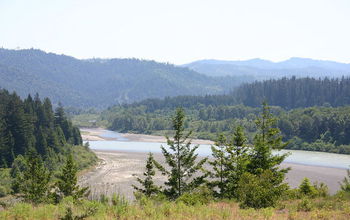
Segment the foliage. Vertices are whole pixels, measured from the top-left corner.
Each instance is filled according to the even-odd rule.
[[[65,114],[62,106],[59,106],[54,113],[52,109],[51,101],[46,98],[42,102],[37,94],[33,99],[30,95],[22,101],[15,93],[11,94],[4,90],[0,90],[0,147],[0,167],[10,167],[16,156],[25,154],[30,148],[34,148],[42,157],[45,161],[48,158],[53,158],[55,155],[64,153],[66,144],[73,145],[81,145],[82,141],[79,129],[73,125],[67,118]]]
[[[238,186],[238,199],[240,202],[240,207],[245,208],[250,208],[248,207],[259,209],[259,208],[274,207],[281,198],[288,188],[288,185],[281,183],[277,185],[274,181],[276,175],[270,170],[263,170],[259,175],[248,173],[244,173],[239,181]]]
[[[238,183],[243,173],[246,171],[248,162],[248,153],[247,155],[248,147],[246,144],[246,138],[242,127],[238,126],[234,131],[232,141],[228,142],[222,134],[218,136],[218,139],[214,146],[212,146],[212,153],[214,160],[209,162],[213,170],[210,175],[214,180],[210,182],[212,188],[218,187],[219,191],[214,190],[215,195],[220,198],[237,198],[237,192]]]
[[[205,139],[216,140],[216,133],[222,133],[228,137],[236,126],[243,126],[245,130],[250,144],[253,143],[255,133],[258,131],[254,120],[259,113],[259,109],[254,107],[239,105],[235,102],[232,96],[226,95],[221,97],[216,96],[194,97],[191,96],[168,98],[161,100],[151,99],[136,103],[127,105],[121,105],[112,107],[102,113],[100,121],[110,121],[109,129],[125,132],[153,134],[167,134],[171,129],[171,123],[167,120],[173,113],[176,106],[182,106],[186,112],[189,122],[185,125],[187,129],[193,130],[193,137]],[[274,106],[270,107],[271,112],[279,119],[276,125],[281,131],[284,141],[290,140],[290,144],[285,148],[294,149],[329,152],[335,153],[350,154],[350,136],[345,134],[350,130],[350,107],[331,107],[326,105],[286,110],[280,107]]]
[[[173,139],[167,137],[167,145],[169,146],[169,150],[162,146],[161,147],[163,155],[170,170],[160,164],[155,162],[156,167],[162,172],[162,174],[167,176],[167,180],[164,184],[168,187],[163,191],[170,199],[175,199],[182,195],[183,193],[191,191],[199,186],[204,183],[204,180],[206,176],[205,174],[200,174],[197,176],[193,175],[203,170],[203,164],[206,162],[207,158],[202,159],[197,162],[197,156],[198,156],[195,152],[199,145],[192,147],[189,138],[191,134],[189,131],[186,135],[184,126],[185,122],[185,115],[183,109],[178,108],[175,115],[172,120],[174,131],[175,133]]]
[[[304,178],[299,187],[299,191],[302,196],[315,197],[317,195],[317,191],[315,187],[311,184],[309,179],[308,178]]]
[[[347,170],[347,177],[344,177],[343,181],[340,183],[341,189],[342,191],[346,192],[350,192],[350,170]]]
[[[142,204],[137,203],[124,205],[123,208],[117,208],[122,206],[109,203],[101,203],[97,201],[93,201],[83,200],[79,203],[73,203],[73,198],[66,198],[56,205],[48,204],[33,205],[26,203],[18,203],[7,207],[0,212],[0,219],[41,219],[45,220],[63,218],[67,213],[69,207],[71,210],[71,216],[81,216],[89,212],[92,214],[86,219],[146,219],[157,219],[161,220],[170,219],[231,219],[256,219],[260,220],[267,219],[304,219],[308,220],[315,219],[348,219],[350,210],[350,199],[344,199],[340,200],[335,196],[322,198],[316,200],[308,199],[311,206],[311,211],[304,212],[309,205],[301,205],[301,200],[294,200],[280,201],[284,203],[284,209],[271,208],[259,209],[239,209],[239,205],[233,201],[228,201],[210,202],[207,204],[186,205],[182,202],[161,202],[163,203],[153,202],[150,198]]]
[[[200,204],[200,205],[207,204],[208,204],[213,201],[214,198],[211,190],[207,188],[202,186],[203,187],[200,187],[191,192],[187,192],[183,194],[178,198],[177,197],[176,202],[182,202],[186,205],[192,205],[192,206]]]
[[[51,172],[45,167],[40,155],[37,154],[35,150],[30,150],[25,158],[25,166],[23,171],[16,174],[16,179],[15,183],[16,183],[15,187],[18,187],[20,193],[23,193],[23,198],[27,201],[37,204],[42,202],[47,201],[50,189],[50,184],[49,186],[51,176]]]
[[[10,169],[8,168],[0,168],[0,198],[5,196],[11,193],[12,190],[11,189],[12,177],[11,179]]]
[[[143,181],[141,178],[137,178],[137,180],[139,183],[144,188],[140,188],[134,185],[133,186],[133,187],[136,191],[141,193],[148,197],[150,197],[159,193],[160,191],[160,187],[156,186],[154,183],[153,178],[155,174],[154,158],[152,153],[149,153],[149,155],[146,164],[146,170],[144,174],[143,174],[145,178]]]
[[[297,210],[299,211],[303,211],[308,212],[312,210],[313,209],[313,205],[311,201],[309,199],[305,198],[304,198],[298,203]]]
[[[57,186],[56,192],[56,196],[58,200],[62,199],[64,197],[71,196],[76,200],[77,200],[85,196],[89,193],[88,191],[88,187],[80,187],[77,182],[77,173],[78,169],[77,166],[74,161],[72,153],[67,157],[65,165],[63,166],[61,171],[59,175],[57,175],[56,188]]]

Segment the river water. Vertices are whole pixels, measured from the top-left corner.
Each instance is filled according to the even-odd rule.
[[[350,155],[346,155],[330,153],[308,151],[292,150],[282,150],[281,153],[291,153],[284,161],[288,163],[293,163],[307,165],[329,167],[335,168],[348,169],[350,164]],[[98,141],[89,141],[90,148],[94,150],[113,150],[131,152],[144,152],[161,153],[160,145],[167,147],[165,143],[145,142],[135,142],[129,141],[116,132],[107,130],[103,130],[103,132],[98,136],[109,138],[114,138],[118,140]],[[210,145],[200,145],[196,152],[201,156],[210,156],[211,152]]]

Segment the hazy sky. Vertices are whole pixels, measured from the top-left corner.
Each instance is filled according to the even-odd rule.
[[[200,59],[221,59],[230,60],[260,58],[277,61],[297,56],[319,59],[327,59],[350,63],[350,0],[171,0],[40,0],[0,0],[0,47],[9,48],[37,48],[50,52],[61,53],[80,58],[103,57],[132,57],[157,60],[180,64]]]

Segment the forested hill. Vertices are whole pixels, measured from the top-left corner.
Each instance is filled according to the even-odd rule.
[[[267,101],[270,105],[277,106],[287,109],[291,109],[304,107],[321,106],[333,106],[333,107],[350,105],[350,78],[332,79],[326,78],[322,79],[306,78],[293,78],[284,78],[277,80],[268,80],[260,82],[256,82],[242,85],[235,89],[231,94],[223,95],[189,96],[168,97],[163,99],[149,99],[138,102],[132,104],[124,105],[124,107],[140,107],[145,108],[145,112],[151,112],[159,110],[174,109],[180,106],[187,108],[199,109],[203,106],[229,106],[241,104],[252,107],[259,107],[263,101]]]
[[[232,76],[241,77],[241,80],[247,82],[251,81],[294,76],[301,77],[333,77],[350,76],[350,64],[336,62],[323,60],[315,60],[307,58],[299,58],[295,57],[281,62],[273,62],[266,60],[258,59],[254,59],[242,61],[232,61],[210,60],[201,60],[191,63],[183,65],[195,71],[211,76]]]
[[[67,56],[44,52],[40,50],[31,49],[25,50],[16,50],[0,49],[0,88],[4,88],[12,91],[16,91],[22,98],[29,94],[44,94],[51,99],[54,104],[60,102],[67,106],[92,107],[105,107],[119,103],[138,101],[148,98],[160,98],[168,96],[187,95],[199,95],[221,93],[234,87],[238,83],[232,78],[214,78],[203,75],[189,69],[167,64],[135,59],[99,59],[81,60]]]
[[[53,161],[57,160],[58,156],[67,152],[69,145],[82,145],[82,140],[79,129],[73,125],[66,117],[62,106],[58,107],[54,113],[51,102],[47,97],[42,102],[37,95],[33,98],[30,96],[22,101],[15,93],[12,94],[5,90],[0,90],[0,167],[10,167],[17,155],[25,155],[29,149],[34,149],[45,159],[52,162],[47,165],[52,166],[56,165]]]

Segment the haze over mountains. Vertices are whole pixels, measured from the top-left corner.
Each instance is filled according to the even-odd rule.
[[[228,93],[242,83],[265,79],[295,76],[300,77],[310,76],[317,77],[340,77],[344,75],[350,75],[350,64],[299,58],[293,58],[286,61],[275,63],[270,61],[257,59],[242,61],[203,60],[180,66],[137,59],[93,59],[81,60],[69,56],[50,53],[35,49],[17,50],[0,49],[0,87],[16,92],[24,98],[28,93],[33,94],[37,93],[50,98],[56,105],[59,101],[66,106],[74,106],[83,108],[90,107],[103,108],[120,103],[128,103],[149,98],[161,98],[169,96],[186,95],[199,95]]]
[[[167,64],[135,59],[97,59],[81,60],[68,56],[54,54],[32,49],[26,50],[14,50],[0,49],[0,87],[12,91],[16,91],[20,96],[25,96],[29,93],[34,94],[37,92],[43,96],[47,96],[55,103],[61,102],[66,106],[91,107],[107,107],[118,103],[138,101],[147,98],[160,98],[168,96],[185,95],[197,95],[221,93],[227,91],[233,87],[235,83],[227,79],[210,77],[185,68]]]
[[[211,76],[229,76],[242,77],[242,80],[250,81],[253,80],[260,80],[273,78],[288,77],[292,76],[303,77],[307,76],[314,77],[340,77],[344,75],[346,76],[350,75],[350,64],[341,63],[332,61],[317,60],[306,58],[299,58],[295,57],[284,61],[276,62],[260,59],[254,59],[242,61],[233,61],[211,60],[201,60],[183,65],[195,71]]]

